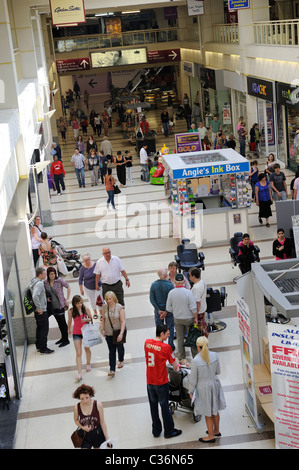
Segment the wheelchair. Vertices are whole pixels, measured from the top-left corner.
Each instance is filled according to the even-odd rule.
[[[231,257],[232,266],[233,268],[238,265],[240,270],[243,275],[244,273],[241,264],[240,260],[238,259],[238,255],[239,249],[238,245],[242,239],[243,233],[241,232],[237,232],[233,234],[235,235],[230,239],[230,244],[229,253]],[[260,255],[259,257],[260,250],[258,246],[254,245],[252,254],[253,256],[253,261],[251,262],[260,262]]]
[[[179,272],[184,271],[188,272],[190,268],[198,268],[205,271],[204,261],[205,257],[203,253],[197,251],[197,247],[194,243],[190,243],[190,239],[183,239],[180,245],[177,246],[177,253],[175,256],[175,260],[178,266]]]

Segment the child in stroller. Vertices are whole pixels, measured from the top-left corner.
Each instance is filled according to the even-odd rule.
[[[193,410],[194,408],[190,398],[188,389],[189,385],[189,375],[191,371],[190,369],[182,368],[177,372],[174,371],[171,365],[168,365],[167,367],[169,383],[169,407],[172,414],[177,410],[184,412],[187,410],[191,411],[193,416],[194,422],[199,422],[201,419],[201,415],[195,415]]]
[[[65,250],[64,246],[53,239],[52,241],[56,246],[58,255],[62,258],[68,271],[71,272],[72,270],[73,277],[78,278],[79,276],[79,271],[82,265],[80,261],[80,257],[81,255],[75,250]]]

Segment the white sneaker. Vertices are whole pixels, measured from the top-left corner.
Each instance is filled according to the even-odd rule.
[[[61,193],[56,194],[59,196],[61,196]]]

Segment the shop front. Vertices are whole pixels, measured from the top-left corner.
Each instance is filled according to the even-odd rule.
[[[232,149],[221,149],[223,150],[193,152],[168,155],[163,155],[165,195],[170,205],[173,225],[173,236],[179,241],[187,237],[199,247],[227,244],[235,232],[248,232],[248,209],[251,205],[251,187],[249,181],[249,162]]]
[[[247,76],[247,94],[256,98],[257,112],[257,119],[260,135],[259,152],[267,156],[271,153],[277,154],[277,146],[282,144],[282,136],[280,132],[276,132],[278,128],[277,124],[279,116],[278,117],[275,101],[275,86],[274,82],[263,80],[256,77]],[[249,130],[254,123],[248,123],[248,130]]]
[[[276,85],[277,101],[281,123],[283,123],[285,146],[279,149],[279,152],[284,154],[287,167],[293,171],[296,172],[299,166],[299,100],[298,98],[299,90],[298,86],[293,86],[288,84],[277,82]]]

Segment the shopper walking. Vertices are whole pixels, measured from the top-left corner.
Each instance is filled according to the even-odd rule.
[[[86,151],[88,155],[90,154],[90,150],[92,149],[95,150],[96,153],[98,149],[97,144],[92,135],[89,135],[88,139],[86,143]]]
[[[77,178],[79,184],[79,188],[84,187],[85,189],[85,171],[84,173],[85,164],[86,160],[84,156],[80,153],[78,148],[75,148],[75,152],[71,158],[71,162],[75,170]]]
[[[55,186],[57,191],[57,195],[61,195],[61,191],[64,192],[65,190],[64,175],[65,177],[65,170],[61,161],[59,160],[57,155],[54,155],[54,159],[51,165],[50,169],[50,173],[52,180],[54,177]]]
[[[58,269],[57,264],[57,259],[58,255],[57,252],[56,245],[48,239],[48,236],[46,232],[42,232],[41,235],[42,242],[39,247],[39,254],[42,258],[43,260],[44,268],[46,269],[51,266],[55,268],[56,273]]]
[[[275,171],[271,174],[269,179],[272,191],[272,194],[274,201],[287,200],[288,195],[287,190],[286,178],[284,173],[280,171],[280,167],[279,163],[275,163],[273,167]]]
[[[63,117],[60,117],[59,121],[58,122],[58,129],[61,134],[61,137],[64,142],[65,144],[66,142],[66,131],[67,129],[65,119],[64,121]]]
[[[83,156],[85,152],[85,145],[84,141],[82,137],[82,135],[78,135],[75,145],[75,149],[76,147]]]
[[[107,209],[109,209],[109,204],[111,203],[113,209],[116,210],[114,199],[114,187],[115,181],[113,176],[112,175],[112,169],[110,168],[108,168],[107,173],[104,178],[104,182],[106,191],[108,195],[107,204]]]
[[[74,117],[74,118],[72,122],[72,126],[74,134],[75,140],[77,139],[79,132],[80,124],[79,126],[79,122],[77,118],[78,117]]]
[[[268,181],[265,173],[259,174],[259,180],[257,184],[256,182],[255,189],[255,195],[256,203],[259,208],[259,224],[263,224],[262,218],[266,218],[266,227],[270,227],[269,221],[269,217],[272,216],[271,205],[273,202],[272,191],[271,193],[270,185]]]
[[[124,305],[124,295],[123,284],[121,280],[122,275],[125,279],[127,288],[131,287],[130,286],[130,282],[126,272],[123,264],[119,257],[112,255],[109,247],[104,247],[102,250],[102,257],[97,261],[96,266],[94,272],[96,274],[96,278],[95,285],[98,291],[98,282],[100,278],[102,282],[103,296],[109,291],[113,291],[118,299],[118,302],[122,305]]]
[[[175,428],[171,412],[169,408],[169,387],[167,370],[166,365],[167,360],[173,367],[174,371],[178,371],[178,365],[175,359],[171,346],[164,343],[169,337],[169,327],[161,324],[156,327],[156,335],[155,339],[146,339],[144,346],[146,365],[147,391],[152,421],[152,433],[155,438],[159,437],[162,431],[162,424],[159,415],[159,404],[161,409],[164,431],[164,438],[170,438],[181,435],[182,431]]]
[[[49,329],[49,323],[47,309],[47,300],[44,282],[46,278],[46,271],[44,267],[38,267],[35,272],[35,276],[26,288],[26,292],[30,288],[32,294],[32,298],[36,308],[34,313],[36,324],[36,341],[35,339],[36,350],[43,354],[49,354],[55,351],[47,347],[47,340]]]
[[[290,238],[285,237],[285,232],[283,228],[278,228],[277,233],[277,239],[273,241],[272,252],[274,257],[275,255],[276,260],[288,259],[293,257],[293,249],[294,249],[292,241]]]
[[[43,231],[43,227],[41,223],[41,219],[40,216],[36,216],[34,220],[34,224],[31,229],[30,232],[31,237],[32,253],[33,257],[34,267],[35,268],[39,259],[40,256],[39,251],[39,247],[42,242],[41,235]]]
[[[245,159],[246,155],[246,136],[248,133],[245,128],[245,124],[243,121],[240,126],[238,131],[238,135],[240,147],[240,153]]]
[[[87,159],[87,162],[90,174],[91,182],[91,186],[96,186],[98,185],[99,165],[99,158],[96,154],[96,151],[93,149],[91,149]]]
[[[76,353],[76,358],[77,372],[76,381],[78,382],[82,380],[82,342],[83,338],[82,331],[82,327],[84,324],[92,322],[92,317],[88,308],[85,307],[83,300],[79,295],[75,295],[72,299],[72,306],[69,310],[68,315],[68,333],[71,334],[72,323],[73,325],[72,333],[74,345]],[[85,351],[86,361],[86,372],[91,371],[91,351],[89,347],[84,347]]]
[[[197,321],[197,307],[195,299],[191,291],[184,287],[184,275],[181,273],[177,273],[175,279],[177,287],[169,292],[166,305],[166,310],[173,313],[177,337],[178,354],[178,358],[181,364],[189,368],[189,364],[186,359],[186,354],[184,344],[185,330],[194,325]],[[192,354],[196,354],[196,348],[191,348]]]
[[[161,114],[161,123],[163,128],[164,136],[167,137],[168,137],[169,133],[169,119],[170,121],[169,115],[166,108],[163,108],[163,110]]]
[[[114,377],[116,366],[116,351],[118,355],[118,368],[123,368],[125,351],[124,346],[124,336],[126,327],[125,312],[123,305],[118,302],[118,299],[114,292],[110,291],[106,291],[104,298],[106,302],[103,307],[101,327],[101,334],[105,337],[109,351],[109,363],[110,369],[108,376]],[[114,340],[114,332],[115,330],[119,331],[117,336]]]
[[[123,156],[121,151],[118,151],[114,162],[116,166],[117,175],[120,185],[120,187],[126,187],[126,161],[124,156]]]
[[[133,183],[133,177],[132,173],[133,165],[133,158],[130,151],[125,151],[126,168],[127,172],[127,180]]]
[[[214,149],[216,144],[215,142],[217,134],[221,129],[221,123],[216,114],[215,114],[211,123],[212,136],[211,137],[213,150]]]
[[[112,447],[111,440],[109,443],[109,437],[106,422],[104,416],[104,409],[102,403],[92,399],[95,395],[95,391],[93,387],[83,384],[76,389],[73,395],[73,398],[78,399],[79,403],[74,408],[74,421],[79,430],[79,432],[84,438],[80,449],[92,449],[90,448],[98,449],[103,443],[107,441],[107,447]]]
[[[108,158],[104,155],[102,151],[100,151],[98,152],[99,162],[99,167],[101,180],[102,184],[104,184],[104,180],[106,173],[107,175],[108,163]]]
[[[139,152],[140,157],[140,161],[141,169],[143,176],[143,181],[147,182],[147,184],[150,180],[149,165],[149,160],[147,152],[147,144],[144,144],[140,150],[140,154]]]
[[[207,289],[205,281],[201,277],[201,270],[197,268],[192,268],[189,272],[189,276],[190,280],[193,284],[191,291],[195,299],[197,307],[197,324],[204,336],[209,337],[209,332],[207,322],[207,316],[206,312],[207,308],[207,303],[206,299],[207,295]]]
[[[113,151],[111,142],[108,140],[107,136],[105,136],[101,144],[100,150],[102,151],[104,156],[106,156],[108,160],[112,162],[113,156]]]
[[[222,387],[217,375],[220,375],[220,366],[218,357],[216,353],[209,351],[208,346],[209,342],[205,336],[201,336],[196,341],[198,353],[193,359],[191,365],[191,373],[189,379],[189,391],[191,400],[195,392],[194,409],[194,415],[204,415],[207,427],[207,436],[203,438],[199,438],[199,442],[210,443],[215,443],[215,437],[221,437],[219,426],[220,420],[219,411],[225,409],[226,404]]]
[[[65,310],[68,309],[71,290],[70,286],[65,280],[60,278],[57,274],[55,268],[49,267],[47,270],[47,277],[44,282],[44,284],[48,301],[47,308],[48,306],[48,316],[53,315],[58,325],[61,334],[61,338],[54,344],[59,344],[59,347],[63,347],[69,344],[68,333],[68,329],[67,324],[65,318]],[[64,296],[63,288],[67,289],[67,297]]]
[[[161,268],[157,272],[159,279],[155,281],[151,284],[150,291],[150,302],[154,308],[155,322],[156,326],[164,323],[168,326],[170,334],[169,337],[169,344],[173,350],[175,349],[174,342],[174,318],[172,312],[167,312],[166,305],[168,294],[174,287],[171,282],[167,278],[168,274],[166,268]]]
[[[97,291],[95,284],[96,280],[96,276],[94,272],[95,267],[97,262],[91,260],[91,255],[87,253],[82,255],[82,259],[83,263],[79,271],[79,285],[80,293],[83,297],[85,293],[91,305],[91,307],[94,313],[93,318],[98,320],[98,312],[96,303],[98,295],[101,295],[100,292],[102,284],[100,278],[97,285],[99,289]]]

